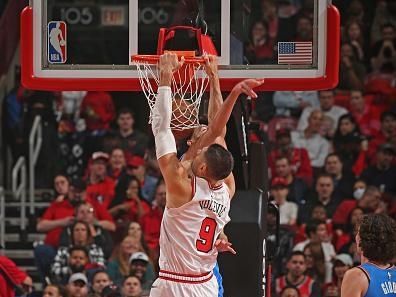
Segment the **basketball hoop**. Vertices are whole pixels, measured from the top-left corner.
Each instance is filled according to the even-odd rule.
[[[204,68],[205,66],[205,60],[201,57],[195,57],[195,51],[170,51],[176,53],[179,58],[184,57],[184,63],[182,67],[173,74],[171,86],[173,96],[172,101],[172,113],[171,130],[181,131],[194,128],[199,126],[199,109],[202,96],[208,85],[208,78]],[[131,57],[132,61],[137,67],[140,84],[149,104],[150,110],[150,114],[149,123],[151,123],[152,117],[152,111],[156,99],[159,82],[159,73],[158,64],[160,55],[135,55]]]

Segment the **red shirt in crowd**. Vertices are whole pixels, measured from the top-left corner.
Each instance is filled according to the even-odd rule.
[[[379,133],[381,126],[380,119],[381,113],[382,111],[376,108],[372,105],[366,105],[362,114],[354,112],[352,112],[353,117],[354,117],[357,122],[361,132],[365,135],[375,137]]]
[[[299,290],[300,294],[300,297],[310,297],[312,293],[312,289],[314,281],[313,279],[308,276],[305,276],[302,282],[296,286],[295,287]],[[278,295],[288,284],[286,277],[287,276],[283,276],[278,278],[275,280],[276,292]]]
[[[148,247],[152,250],[154,250],[159,247],[160,228],[163,215],[163,211],[157,207],[153,207],[141,218],[140,222],[142,230]]]
[[[115,116],[115,110],[113,102],[111,97],[109,93],[105,92],[88,92],[86,96],[83,99],[80,109],[81,115],[85,119],[88,131],[101,130],[108,130],[111,122]]]
[[[0,256],[0,297],[15,297],[15,285],[19,285],[26,279],[27,275],[26,273],[18,268],[13,261],[4,256]]]
[[[46,210],[41,218],[43,220],[56,220],[61,219],[75,215],[75,210],[74,206],[67,199],[60,202],[56,201],[52,202]],[[60,236],[62,232],[63,228],[61,227],[57,227],[47,232],[44,242],[48,245],[50,245],[54,247],[58,247],[59,243]],[[113,222],[111,215],[102,207],[88,200],[92,204],[95,211],[96,218],[100,221],[105,220]]]
[[[93,184],[89,184],[86,189],[86,195],[88,199],[89,200],[96,205],[98,204],[103,206],[107,210],[109,206],[114,198],[115,194],[115,183],[113,179],[109,177],[106,176],[101,182]]]
[[[346,200],[341,202],[341,203],[337,208],[333,216],[333,224],[336,225],[347,225],[349,216],[353,209],[354,209],[358,206],[357,204],[357,200]]]
[[[291,148],[291,152],[286,156],[289,160],[290,164],[293,169],[294,176],[298,177],[302,179],[309,185],[313,184],[312,183],[313,172],[307,150],[304,148]],[[278,149],[274,149],[269,153],[268,160],[268,164],[270,168],[272,177],[276,177],[275,168],[275,162],[278,157],[285,156]]]
[[[132,222],[136,222],[139,220],[138,213],[138,206],[136,201],[134,200],[128,199],[122,204],[129,204],[130,206],[130,208],[128,212],[120,217],[121,219]],[[149,203],[142,199],[140,200],[143,211],[144,212],[140,215],[142,216],[149,212],[151,208]]]

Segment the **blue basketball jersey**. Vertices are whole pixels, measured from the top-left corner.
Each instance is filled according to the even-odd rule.
[[[364,297],[396,297],[396,267],[391,267],[386,269],[382,269],[375,265],[370,263],[366,263],[358,267],[367,275],[369,280],[369,284],[368,289]]]

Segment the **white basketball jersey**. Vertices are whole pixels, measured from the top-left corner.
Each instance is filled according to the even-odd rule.
[[[212,271],[215,265],[218,252],[214,244],[221,231],[230,219],[228,215],[230,207],[230,197],[228,188],[224,182],[216,188],[212,188],[206,180],[198,177],[192,177],[193,197],[191,201],[184,205],[178,208],[165,208],[161,225],[160,242],[160,257],[159,261],[160,269],[177,273],[192,274],[198,274]]]

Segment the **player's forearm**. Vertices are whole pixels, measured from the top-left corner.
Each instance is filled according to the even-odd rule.
[[[157,97],[152,112],[152,129],[155,140],[156,150],[157,159],[158,159],[167,154],[176,153],[176,145],[174,137],[171,131],[170,127],[172,112],[172,92],[170,86],[163,85],[159,87]],[[165,74],[163,78],[167,79]],[[164,79],[162,83],[166,83]]]
[[[241,93],[240,92],[236,90],[232,90],[231,92],[221,106],[221,107],[216,114],[212,122],[210,122],[209,126],[212,133],[215,138],[222,135],[223,130],[227,123],[231,115],[234,106],[238,98]]]
[[[219,80],[218,75],[214,75],[214,76],[210,78],[210,96],[208,110],[208,122],[210,123],[215,117],[217,112],[221,107],[223,100],[221,92],[220,84]]]
[[[160,69],[160,78],[159,87],[164,86],[168,86],[170,87],[171,85],[173,73],[172,72],[170,69]]]

